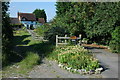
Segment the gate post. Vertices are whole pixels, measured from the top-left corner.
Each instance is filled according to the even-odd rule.
[[[58,45],[58,35],[56,35],[56,48]]]
[[[65,39],[65,43],[67,43],[67,40]],[[66,39],[67,35],[65,35],[65,37]]]
[[[81,36],[83,35],[79,34],[79,39],[80,37],[79,44],[80,46],[82,43]]]
[[[79,34],[79,38],[81,39],[81,34]]]

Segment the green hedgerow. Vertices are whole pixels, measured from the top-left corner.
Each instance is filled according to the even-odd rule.
[[[113,52],[120,53],[120,34],[119,36],[120,32],[120,26],[116,27],[116,28],[112,33],[112,40],[110,42],[110,47]]]

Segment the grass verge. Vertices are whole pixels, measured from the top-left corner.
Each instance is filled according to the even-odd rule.
[[[2,77],[6,78],[11,77],[27,77],[28,72],[36,65],[39,64],[40,58],[41,58],[39,54],[40,53],[35,51],[37,47],[40,47],[35,45],[38,44],[42,43],[40,41],[36,41],[31,37],[27,31],[23,30],[17,30],[19,31],[15,31],[14,33],[13,46],[14,44],[13,53],[11,57],[10,64],[8,66],[4,67],[3,66],[2,75],[3,73]]]

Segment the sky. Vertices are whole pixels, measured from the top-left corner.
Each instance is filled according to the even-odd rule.
[[[10,17],[17,17],[17,12],[19,11],[20,12],[27,13],[31,13],[36,9],[44,9],[46,13],[47,17],[47,21],[51,20],[53,17],[54,19],[54,17],[56,14],[56,5],[55,7],[56,2],[52,1],[54,2],[10,2],[9,13],[10,13]]]

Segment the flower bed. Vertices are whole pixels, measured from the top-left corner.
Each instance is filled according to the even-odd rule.
[[[85,72],[83,73],[88,73],[92,72],[93,73],[97,72],[101,73],[99,72],[103,69],[98,67],[100,67],[99,61],[96,59],[90,54],[89,55],[89,51],[88,50],[83,48],[84,47],[78,46],[67,46],[65,47],[61,47],[57,49],[56,49],[55,53],[58,53],[58,58],[59,66],[72,72],[77,72],[81,73]]]

